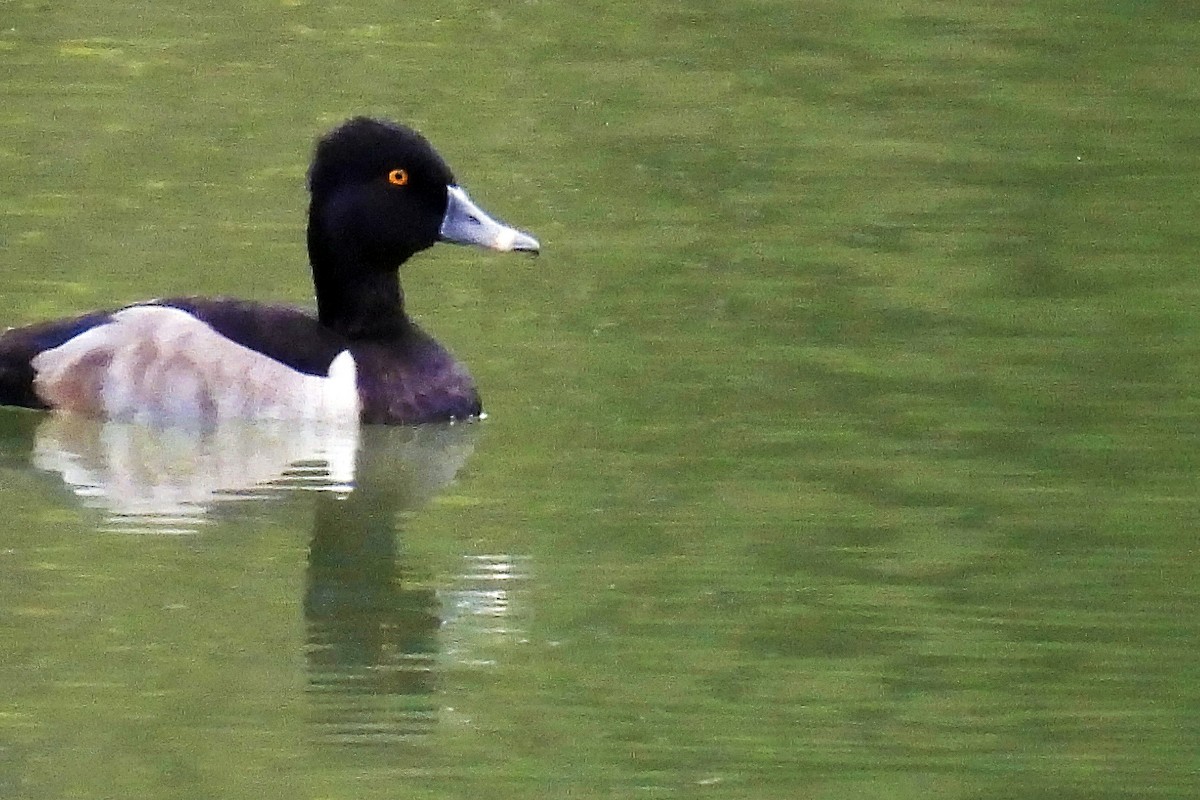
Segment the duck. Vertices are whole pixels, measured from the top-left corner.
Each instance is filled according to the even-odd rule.
[[[107,420],[188,426],[236,419],[331,420],[407,425],[475,419],[484,413],[479,393],[467,369],[407,315],[399,268],[415,255],[442,241],[494,251],[538,254],[541,244],[531,235],[501,222],[476,205],[441,156],[421,133],[397,122],[363,116],[347,120],[317,140],[308,174],[307,246],[316,310],[224,297],[172,297],[12,328],[0,333],[0,405],[74,413]]]

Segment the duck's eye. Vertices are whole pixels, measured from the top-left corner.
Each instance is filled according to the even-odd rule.
[[[388,173],[387,180],[392,184],[398,186],[403,186],[407,184],[409,180],[409,176],[406,170],[402,169],[394,169]]]

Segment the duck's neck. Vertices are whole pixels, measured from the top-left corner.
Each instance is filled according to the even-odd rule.
[[[318,309],[318,318],[322,324],[352,339],[395,339],[407,335],[413,327],[404,310],[404,298],[399,279],[398,264],[375,263],[353,248],[341,247],[333,248],[322,232],[310,221],[308,236],[308,249]]]

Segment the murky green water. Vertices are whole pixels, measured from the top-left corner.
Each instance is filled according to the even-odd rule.
[[[309,302],[303,247],[303,173],[313,136],[350,113],[381,113],[422,127],[481,204],[541,237],[546,253],[537,262],[441,248],[412,263],[404,275],[411,308],[473,368],[492,416],[483,425],[416,432],[235,431],[207,442],[0,413],[0,797],[331,798],[417,797],[1042,798],[1192,797],[1200,793],[1200,570],[1197,566],[1200,350],[1197,201],[1200,14],[1187,3],[780,2],[676,3],[33,3],[0,4],[0,320],[8,324],[154,296],[206,292]]]

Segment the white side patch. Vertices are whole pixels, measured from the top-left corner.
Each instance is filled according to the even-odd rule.
[[[35,392],[52,407],[115,420],[193,425],[228,419],[300,419],[357,420],[359,412],[355,362],[348,350],[336,356],[326,377],[307,375],[226,338],[183,310],[159,306],[133,306],[115,313],[111,321],[88,330],[33,359]]]

